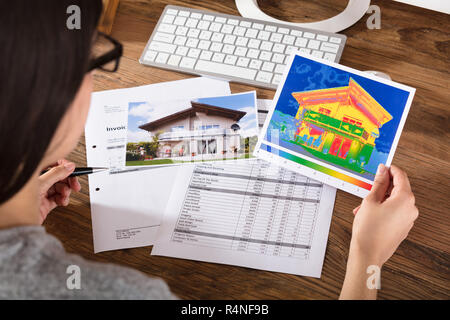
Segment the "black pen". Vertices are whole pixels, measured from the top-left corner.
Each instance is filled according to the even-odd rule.
[[[69,177],[73,177],[95,173],[100,172],[107,170],[109,170],[109,168],[95,167],[76,167],[74,171]],[[49,171],[51,169],[49,169],[41,172],[41,175]]]

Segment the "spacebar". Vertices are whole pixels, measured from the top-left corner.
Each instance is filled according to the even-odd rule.
[[[254,79],[257,71],[251,69],[240,67],[219,63],[208,61],[202,60],[198,60],[197,65],[196,63],[195,69],[199,71],[204,71],[221,74],[234,77],[247,79],[252,80]]]

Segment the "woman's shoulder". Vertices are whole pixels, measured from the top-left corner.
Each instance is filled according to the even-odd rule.
[[[106,263],[93,262],[76,255],[66,253],[60,241],[47,233],[43,227],[37,226],[20,227],[0,230],[0,298],[15,299],[165,299],[174,298],[167,286],[162,280],[148,277],[144,274],[132,269]]]

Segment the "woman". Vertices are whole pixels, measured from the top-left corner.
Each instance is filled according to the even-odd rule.
[[[96,26],[101,10],[101,0],[49,0],[43,7],[42,2],[23,0],[0,3],[0,69],[2,76],[0,86],[0,149],[2,153],[0,168],[0,298],[46,298],[76,298],[169,299],[174,297],[162,280],[148,278],[137,271],[112,265],[89,262],[77,256],[67,254],[58,240],[47,234],[41,225],[48,213],[56,207],[68,205],[71,192],[81,190],[77,178],[68,178],[75,168],[73,163],[63,160],[77,144],[87,117],[92,89],[92,70],[107,69],[111,64],[116,70],[122,47],[115,41],[96,33]],[[355,216],[346,275],[341,295],[343,299],[376,298],[376,290],[367,287],[367,268],[372,265],[380,267],[387,261],[410,230],[418,213],[406,174],[394,165],[390,169],[380,166],[371,193],[354,212]],[[67,268],[72,265],[80,266],[82,274],[81,290],[72,290],[66,284],[68,276]],[[81,12],[81,29],[67,29],[67,7],[78,4]],[[107,51],[92,53],[92,49],[99,40],[111,41]],[[50,168],[44,175],[40,173]]]

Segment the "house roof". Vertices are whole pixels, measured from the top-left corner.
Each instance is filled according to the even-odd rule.
[[[354,79],[350,78],[348,86],[315,90],[300,92],[294,92],[292,95],[300,105],[315,105],[323,103],[340,102],[348,101],[349,97],[355,107],[365,114],[373,123],[380,127],[385,123],[391,120],[392,116],[365,90],[357,83]]]
[[[177,120],[195,116],[197,112],[205,113],[208,115],[222,116],[222,117],[231,119],[237,122],[246,115],[246,112],[225,108],[215,106],[196,102],[191,102],[191,108],[186,109],[156,120],[142,125],[138,127],[148,131],[153,131],[158,128],[169,123]]]

